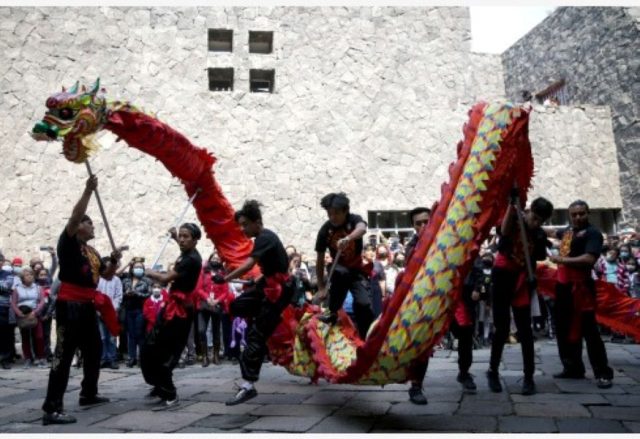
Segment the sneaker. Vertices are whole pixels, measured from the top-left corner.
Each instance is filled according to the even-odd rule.
[[[137,361],[134,359],[129,359],[126,364],[127,367],[130,368],[131,368],[137,365]]]
[[[6,370],[11,369],[11,364],[7,361],[3,361],[2,364],[2,368]]]
[[[612,385],[612,380],[607,378],[604,378],[600,377],[602,378],[597,378],[596,382],[598,388],[605,389],[611,388],[613,384]]]
[[[326,324],[330,325],[334,325],[337,321],[337,314],[335,313],[329,313],[318,317],[318,320]]]
[[[45,361],[47,360],[42,359],[37,362],[37,367],[42,369],[49,368],[49,364]]]
[[[88,397],[84,396],[80,396],[79,401],[79,405],[82,406],[87,406],[101,404],[110,402],[109,398],[104,397],[97,395],[93,395],[95,396]]]
[[[424,405],[428,404],[427,398],[425,396],[421,387],[420,386],[412,385],[408,391],[410,400],[413,404],[420,405]]]
[[[533,378],[529,377],[525,377],[523,381],[521,394],[526,396],[533,395],[537,392],[535,384]]]
[[[193,357],[189,358],[188,358],[185,363],[188,366],[192,366],[196,364],[196,362],[195,358],[191,358]]]
[[[584,373],[578,373],[569,371],[565,369],[561,372],[553,375],[553,378],[564,379],[583,379],[585,378]]]
[[[486,374],[488,381],[488,385],[491,391],[495,393],[499,393],[502,392],[502,385],[501,385],[499,376],[498,372],[490,370],[488,370]]]
[[[23,364],[23,368],[27,369],[32,367],[34,365],[33,360],[29,359],[26,359]]]
[[[246,387],[241,387],[235,396],[231,399],[226,401],[224,405],[231,406],[243,403],[257,396],[257,391],[253,386],[249,389],[245,388]]]
[[[119,365],[115,362],[110,362],[112,363],[109,363],[108,367],[113,370],[117,370],[119,369]]]
[[[76,418],[63,412],[55,412],[51,413],[45,413],[42,418],[42,425],[57,424],[68,424],[77,422]]]
[[[472,375],[468,373],[464,373],[460,372],[457,377],[457,381],[462,384],[463,388],[466,393],[476,393],[477,388]]]
[[[179,399],[177,396],[173,398],[175,399],[162,399],[159,404],[155,407],[150,410],[154,411],[160,411],[169,410],[175,408],[180,405],[179,404]]]

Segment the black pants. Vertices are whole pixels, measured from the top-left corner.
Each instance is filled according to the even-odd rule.
[[[492,306],[495,331],[491,347],[490,368],[497,373],[505,344],[509,335],[511,302],[514,296],[519,273],[494,267],[492,272],[493,290]],[[517,330],[517,336],[521,346],[523,362],[523,370],[525,377],[532,378],[535,370],[534,347],[531,323],[531,315],[530,305],[519,307],[513,307],[513,315]]]
[[[370,282],[362,272],[337,265],[330,280],[329,303],[329,310],[334,313],[341,309],[347,294],[350,290],[353,297],[353,311],[360,338],[365,339],[368,330],[374,318],[371,300]]]
[[[463,375],[468,373],[473,361],[473,341],[474,325],[462,326],[458,325],[455,319],[451,323],[450,329],[452,333],[458,340],[458,360],[459,372]],[[420,361],[416,363],[412,371],[412,384],[421,387],[424,381],[428,369],[429,357],[424,361]]]
[[[556,289],[556,300],[554,305],[558,349],[561,361],[565,371],[580,375],[585,374],[585,368],[582,358],[582,337],[586,342],[588,356],[596,378],[613,379],[613,370],[609,367],[605,347],[599,334],[594,312],[583,312],[579,315],[575,315],[573,307],[572,284],[562,284],[558,283]],[[581,318],[581,338],[575,342],[569,341],[569,334],[573,319]]]
[[[145,381],[156,389],[157,394],[161,399],[172,400],[178,395],[172,379],[172,373],[179,361],[186,344],[192,326],[194,313],[192,308],[188,308],[186,318],[175,317],[168,321],[164,320],[162,312],[158,317],[156,324],[152,330],[147,336],[140,350],[140,367]]]
[[[280,298],[274,303],[264,297],[263,286],[260,282],[255,288],[247,291],[236,298],[231,304],[231,314],[237,317],[242,317],[248,319],[254,318],[249,323],[246,339],[247,344],[240,357],[240,365],[242,376],[246,381],[254,382],[258,381],[261,367],[267,352],[266,342],[281,321],[281,312],[290,304],[293,293],[293,285],[289,283],[285,284]]]
[[[50,372],[47,393],[42,409],[48,413],[63,411],[63,397],[67,387],[71,363],[75,352],[79,348],[83,356],[83,379],[81,383],[81,396],[91,397],[96,395],[99,375],[100,359],[102,347],[95,308],[92,303],[69,302],[58,300],[56,306],[57,340]]]
[[[200,309],[197,314],[197,322],[198,338],[203,351],[203,355],[207,355],[207,330],[209,321],[211,321],[212,333],[213,347],[219,351],[221,343],[220,339],[221,329],[222,311],[218,310],[214,311],[206,309]]]

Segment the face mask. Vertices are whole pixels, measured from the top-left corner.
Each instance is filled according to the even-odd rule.
[[[12,273],[13,271],[13,270],[12,266],[8,265],[3,265],[2,267],[2,271],[9,273]]]
[[[161,296],[161,289],[159,288],[154,288],[152,291],[153,296],[156,297],[156,298]]]
[[[483,274],[488,275],[490,275],[492,271],[490,268],[484,268],[483,270]]]
[[[609,256],[606,256],[606,260],[609,262],[615,262],[616,258],[612,256],[607,255]]]
[[[621,252],[620,253],[620,258],[624,260],[628,259],[630,255],[629,252],[623,251]]]
[[[48,283],[48,279],[38,279],[37,278],[36,283],[41,286],[46,286]]]
[[[397,266],[400,267],[404,267],[405,261],[403,260],[397,260],[396,263]]]
[[[636,271],[636,266],[634,265],[627,265],[626,267],[628,272],[630,272],[631,273]]]
[[[22,267],[13,267],[13,270],[14,274],[18,275],[21,274],[21,273],[23,269]]]
[[[133,274],[134,276],[139,278],[143,276],[144,272],[144,269],[142,268],[134,268],[133,270]]]

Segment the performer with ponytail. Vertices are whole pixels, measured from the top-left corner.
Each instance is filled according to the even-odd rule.
[[[198,226],[192,223],[184,223],[180,227],[176,236],[174,228],[172,235],[180,247],[181,255],[176,261],[173,268],[166,273],[150,270],[146,272],[147,277],[164,284],[172,282],[167,301],[152,330],[141,349],[140,365],[145,381],[153,387],[148,396],[160,398],[159,405],[152,410],[163,410],[177,406],[179,402],[176,389],[172,379],[172,372],[178,363],[182,352],[185,348],[194,317],[193,301],[191,295],[197,284],[202,264],[202,259],[196,247],[198,241],[201,237],[201,232]]]
[[[94,237],[94,228],[91,218],[85,214],[90,199],[98,184],[97,176],[89,176],[83,194],[74,207],[72,213],[58,241],[57,250],[59,261],[59,277],[61,284],[56,303],[57,342],[49,378],[46,398],[42,407],[45,413],[42,419],[43,425],[76,423],[76,419],[63,411],[63,398],[68,382],[71,363],[76,349],[79,348],[84,357],[83,379],[81,386],[79,405],[85,406],[108,402],[109,399],[99,396],[97,388],[100,368],[101,344],[96,313],[97,309],[112,335],[116,335],[119,330],[116,314],[110,299],[96,290],[101,269],[101,258],[97,251],[86,243]],[[121,256],[120,251],[114,250],[111,255],[112,263],[117,264]]]
[[[260,204],[257,200],[247,200],[240,211],[235,212],[235,219],[247,237],[256,239],[251,254],[242,265],[225,276],[221,274],[213,275],[213,281],[218,284],[229,282],[247,273],[258,263],[263,276],[258,279],[254,286],[239,296],[231,303],[230,310],[234,317],[253,318],[246,337],[247,344],[241,355],[240,364],[243,381],[235,397],[225,403],[228,405],[234,405],[242,403],[258,395],[253,383],[258,381],[261,367],[267,351],[266,342],[281,321],[281,313],[291,301],[293,286],[288,275],[288,259],[284,246],[276,234],[263,226]]]

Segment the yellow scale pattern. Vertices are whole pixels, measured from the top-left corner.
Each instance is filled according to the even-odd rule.
[[[407,381],[408,365],[423,354],[446,323],[448,311],[453,305],[453,285],[458,268],[466,261],[474,234],[472,226],[480,210],[478,206],[486,189],[485,183],[488,179],[500,147],[501,136],[511,122],[514,108],[511,104],[488,104],[471,147],[470,154],[447,210],[445,217],[428,252],[425,263],[418,272],[411,288],[407,294],[390,327],[385,340],[376,359],[368,371],[358,380],[357,384],[384,384],[394,382]],[[316,331],[325,341],[333,366],[340,371],[344,371],[355,360],[356,350],[350,341],[345,339],[337,326],[318,325]],[[317,371],[303,333],[300,329],[296,339],[293,363],[288,368],[292,374],[313,377]],[[305,315],[298,328],[303,328],[311,315]]]

